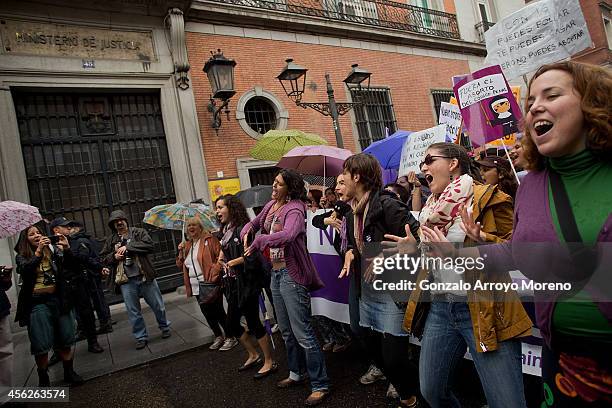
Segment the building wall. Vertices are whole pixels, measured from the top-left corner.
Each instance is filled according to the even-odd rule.
[[[469,61],[478,62],[483,59],[459,54],[383,44],[326,37],[217,26],[190,22],[187,26],[187,46],[192,72],[192,78],[205,158],[209,180],[217,178],[217,171],[223,171],[225,178],[238,176],[236,159],[249,156],[249,149],[257,142],[241,129],[235,118],[236,102],[244,92],[258,86],[274,94],[289,112],[288,128],[317,133],[325,138],[331,146],[336,144],[331,119],[313,110],[297,107],[286,96],[276,77],[284,67],[286,58],[291,57],[299,64],[309,69],[303,102],[327,102],[324,73],[330,73],[337,101],[347,101],[347,93],[342,81],[348,73],[352,63],[356,63],[372,72],[371,86],[386,86],[390,88],[398,129],[419,130],[436,125],[430,93],[431,89],[451,89],[451,76],[469,72]],[[209,51],[221,48],[227,58],[236,59],[235,78],[235,88],[237,92],[230,103],[232,120],[224,122],[217,136],[209,124],[213,115],[206,110],[211,91],[206,75],[202,71],[203,65],[210,55]],[[351,116],[347,114],[339,119],[345,147],[358,152],[357,135],[352,126]]]
[[[586,50],[576,55],[573,59],[582,62],[600,65],[612,65],[612,53],[611,48],[612,44],[608,44],[607,34],[604,25],[602,13],[605,13],[608,19],[612,19],[612,0],[603,0],[599,1],[587,0],[580,0],[580,4],[585,18],[594,47],[593,49]]]

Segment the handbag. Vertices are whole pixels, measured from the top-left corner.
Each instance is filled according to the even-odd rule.
[[[124,264],[123,262],[119,262],[117,268],[116,267],[115,284],[118,285],[122,285],[128,282],[128,277],[125,271]]]
[[[197,299],[199,304],[209,304],[213,303],[217,301],[221,295],[221,288],[220,284],[207,282],[198,279],[197,269],[195,267],[195,263],[193,257],[194,248],[193,244],[190,250],[191,263],[192,263],[198,284],[199,294],[198,292]],[[204,279],[203,275],[201,279]]]

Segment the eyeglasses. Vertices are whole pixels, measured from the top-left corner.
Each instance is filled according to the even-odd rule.
[[[451,159],[452,157],[437,155],[435,155],[427,154],[422,162],[420,163],[419,168],[420,169],[425,165],[430,165],[434,162],[434,158],[444,158]]]

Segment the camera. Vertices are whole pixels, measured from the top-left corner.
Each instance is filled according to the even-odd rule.
[[[55,245],[58,244],[59,240],[60,240],[61,236],[55,235],[53,235],[48,237],[51,243],[51,244]]]
[[[132,266],[134,264],[134,260],[133,259],[130,255],[130,253],[126,250],[124,253],[124,265],[128,267]],[[123,239],[121,243],[121,246],[127,246],[127,239]]]

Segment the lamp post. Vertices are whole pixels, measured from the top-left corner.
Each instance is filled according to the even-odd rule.
[[[325,73],[328,101],[315,103],[309,102],[302,102],[302,97],[305,89],[307,69],[295,64],[291,58],[286,60],[287,64],[283,70],[277,77],[283,88],[287,96],[294,101],[296,105],[305,109],[310,108],[324,115],[331,116],[337,144],[339,148],[344,148],[339,122],[339,117],[345,114],[356,106],[362,103],[358,101],[354,102],[337,102],[334,96],[334,92],[329,74]],[[352,70],[344,81],[348,85],[357,85],[361,91],[361,84],[366,80],[368,80],[366,90],[369,89],[371,73],[355,64],[352,64]]]
[[[236,92],[234,89],[234,68],[236,64],[234,60],[226,58],[219,48],[216,53],[211,52],[212,55],[205,64],[203,70],[206,74],[209,80],[211,88],[213,93],[210,98],[210,102],[207,108],[209,112],[213,113],[213,118],[210,126],[217,132],[221,125],[221,110],[225,108],[225,112],[228,120],[230,111],[228,106],[229,100]],[[221,103],[219,106],[215,100],[220,99]]]

